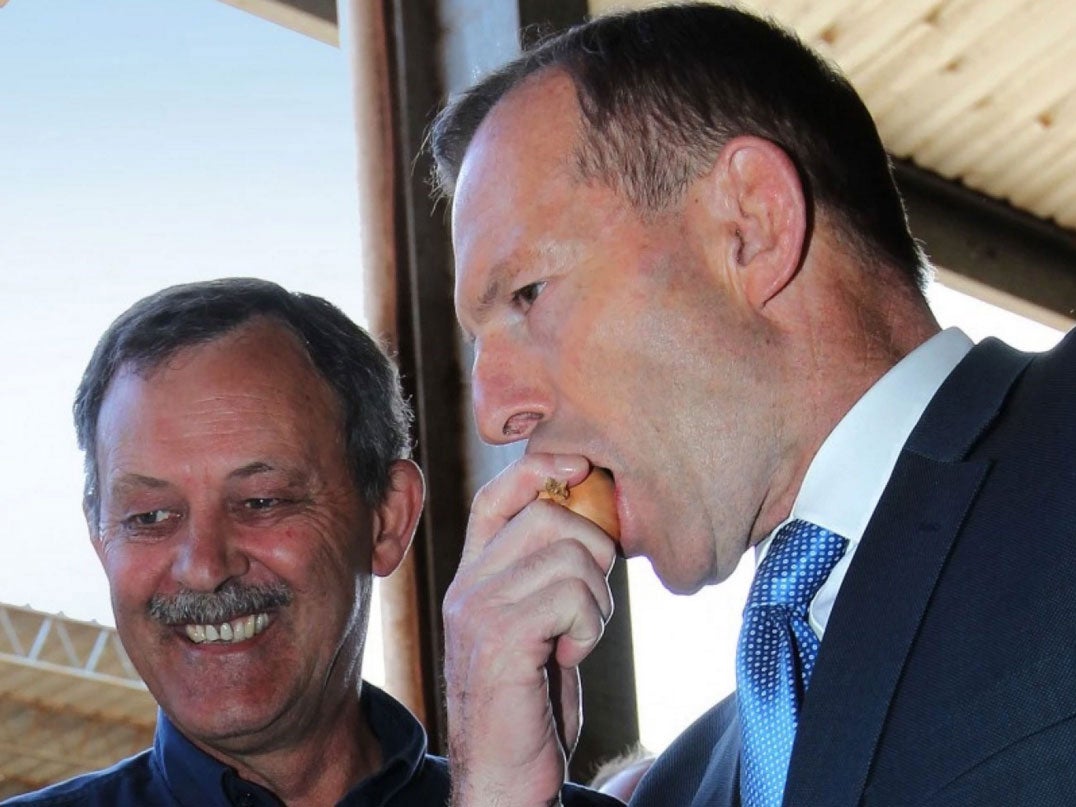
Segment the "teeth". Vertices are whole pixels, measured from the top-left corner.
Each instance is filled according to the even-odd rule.
[[[207,642],[214,642],[235,644],[249,639],[265,630],[269,623],[269,616],[265,613],[257,613],[229,622],[224,622],[217,625],[209,625],[191,624],[185,626],[185,631],[189,639],[193,642],[199,644]]]

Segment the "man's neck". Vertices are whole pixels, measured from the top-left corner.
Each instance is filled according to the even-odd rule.
[[[355,696],[334,713],[325,725],[305,726],[301,736],[293,740],[282,738],[256,749],[241,752],[231,748],[216,748],[195,742],[201,749],[223,763],[235,768],[239,776],[269,790],[286,804],[292,807],[335,804],[357,783],[375,773],[382,765],[380,743],[370,727],[368,718],[361,706],[356,692]]]
[[[786,459],[772,485],[771,494],[760,509],[751,538],[752,545],[762,540],[789,515],[808,468],[823,442],[845,415],[880,378],[908,354],[940,330],[922,296],[902,281],[866,283],[859,279],[862,267],[846,267],[826,273],[803,293],[790,310],[786,328],[793,336],[789,339],[788,382],[780,388],[789,396],[781,408],[788,414],[787,432],[794,436],[787,448]],[[896,270],[877,268],[891,274]]]

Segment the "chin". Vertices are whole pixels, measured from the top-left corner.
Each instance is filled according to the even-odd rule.
[[[688,596],[694,594],[707,584],[706,582],[697,582],[693,581],[687,582],[679,580],[672,580],[659,576],[665,588],[675,595],[682,596]]]
[[[236,753],[250,752],[263,743],[266,733],[274,724],[278,716],[274,710],[269,709],[264,699],[251,692],[248,704],[234,702],[225,708],[213,708],[216,704],[172,703],[162,707],[181,732],[190,739],[204,745]]]
[[[666,565],[662,559],[656,560],[651,558],[651,564],[655,574],[667,590],[674,594],[687,596],[694,594],[706,586],[721,583],[735,571],[736,565],[724,571],[715,565],[705,566],[700,565],[692,566],[690,559],[682,555],[674,556],[671,564]]]

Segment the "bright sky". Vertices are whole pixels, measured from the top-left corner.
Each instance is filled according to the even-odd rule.
[[[80,510],[81,459],[75,447],[69,404],[94,343],[115,316],[141,296],[173,283],[230,275],[256,275],[329,298],[361,321],[353,133],[346,61],[341,51],[216,1],[150,2],[135,0],[12,0],[0,10],[0,295],[0,369],[0,508],[5,515],[0,541],[0,600],[112,624],[105,582],[88,544]]]
[[[0,423],[0,511],[0,601],[113,624],[105,579],[90,548],[80,510],[81,466],[70,418],[70,402],[93,345],[112,319],[139,297],[173,283],[230,275],[256,275],[329,298],[362,322],[352,129],[346,60],[339,50],[283,29],[215,0],[156,2],[134,0],[11,0],[0,11],[0,297]],[[659,750],[695,716],[732,689],[733,648],[752,567],[749,559],[731,581],[690,598],[675,598],[659,586],[645,561],[630,564],[643,743]],[[1028,349],[1047,348],[1059,334],[978,305],[940,287],[932,294],[944,324],[961,322],[976,340],[993,331]],[[381,679],[373,653],[367,667],[374,681]]]

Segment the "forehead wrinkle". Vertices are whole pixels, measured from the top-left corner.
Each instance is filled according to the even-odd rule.
[[[281,466],[265,461],[253,461],[233,470],[228,476],[232,479],[245,479],[267,473],[282,473],[287,479],[289,483],[301,483],[308,479],[309,474],[301,469]]]
[[[240,478],[273,471],[285,473],[291,481],[298,481],[307,472],[288,463],[283,465],[273,457],[274,446],[281,441],[294,448],[299,448],[305,459],[312,449],[306,445],[302,424],[294,417],[268,419],[263,416],[265,398],[290,399],[289,409],[315,416],[322,413],[337,422],[339,415],[335,401],[325,399],[311,391],[289,390],[267,386],[263,392],[209,392],[186,403],[181,416],[174,413],[161,418],[153,399],[138,398],[118,401],[119,412],[105,411],[109,414],[98,437],[98,455],[117,477],[118,482],[109,484],[115,490],[149,487],[162,488],[172,483],[139,472],[131,466],[146,460],[138,450],[139,442],[146,440],[158,446],[185,445],[192,441],[215,439],[219,455],[230,454],[242,462],[226,474],[231,477]],[[133,424],[142,431],[142,439],[133,441],[125,435]]]
[[[301,421],[286,418],[269,420],[260,417],[268,403],[300,412],[324,414],[335,420],[340,416],[338,402],[331,396],[322,395],[315,385],[301,388],[289,381],[273,384],[271,378],[267,377],[262,381],[255,381],[250,390],[211,391],[190,400],[187,411],[183,417],[178,436],[187,437],[203,435],[223,429],[233,437],[259,431],[290,435],[301,430]],[[255,420],[247,420],[251,412],[255,416]]]

